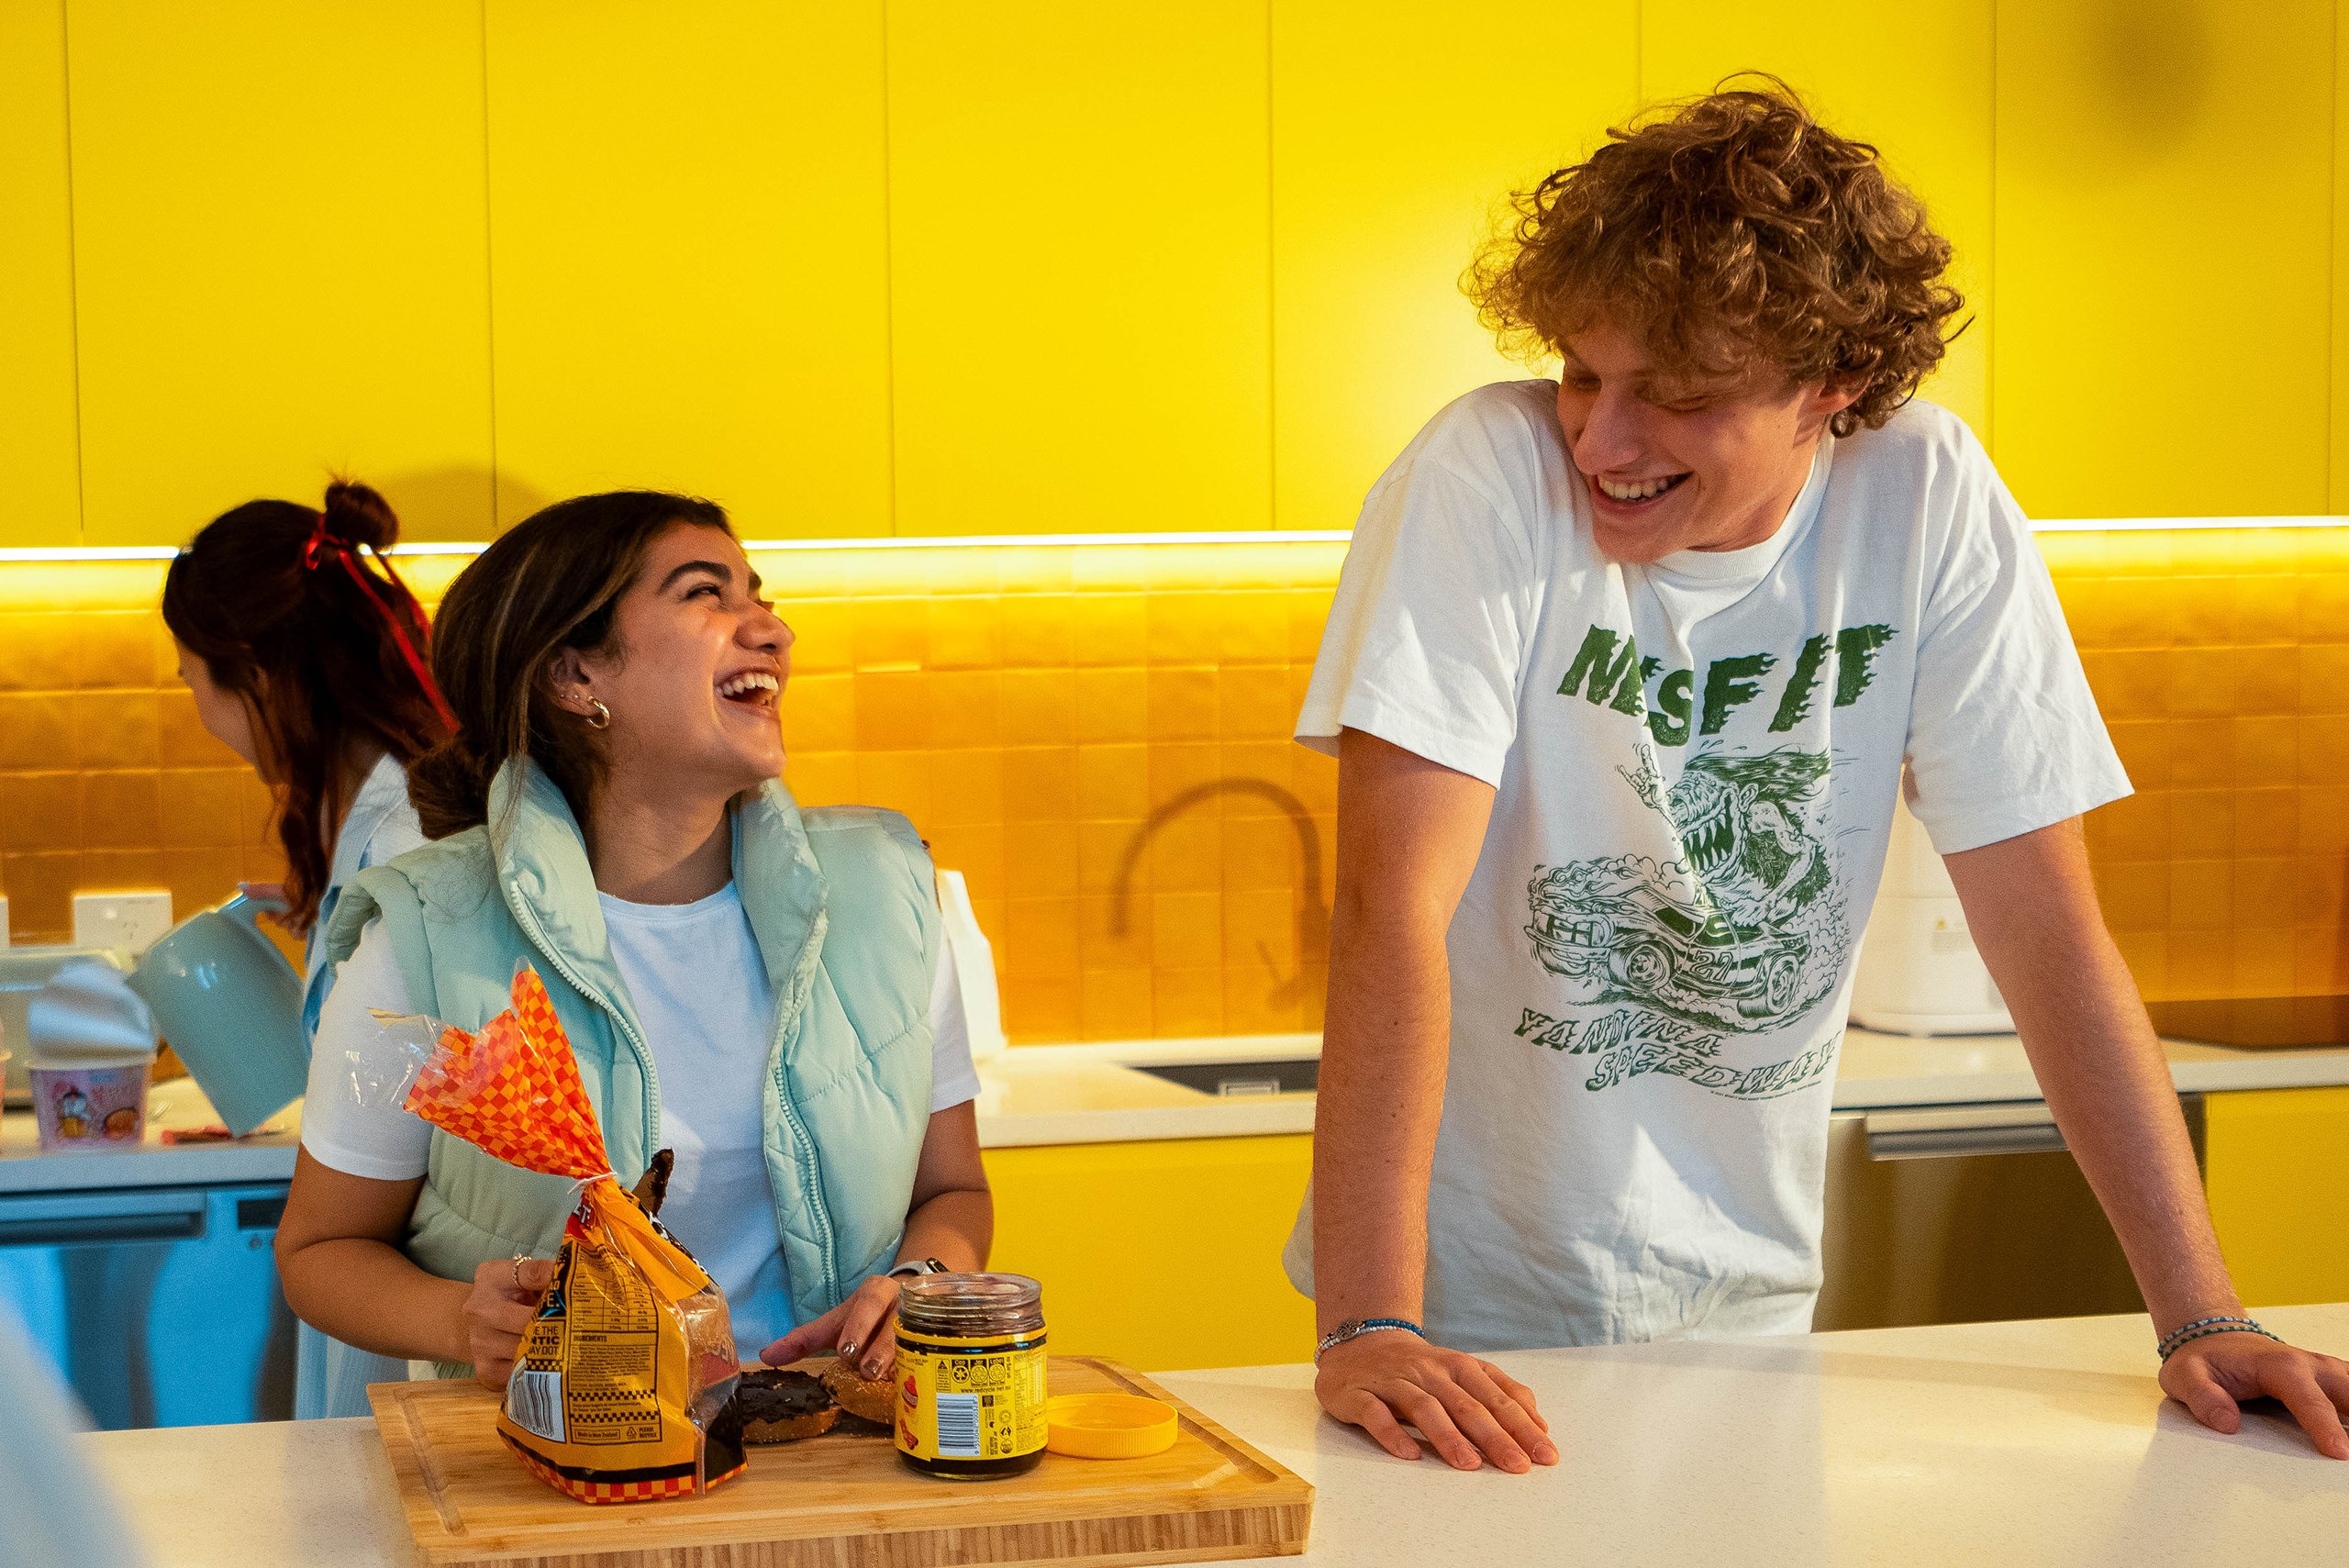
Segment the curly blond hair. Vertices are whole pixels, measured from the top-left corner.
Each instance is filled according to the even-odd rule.
[[[1931,226],[1921,202],[1886,173],[1872,145],[1842,138],[1819,124],[1787,84],[1766,77],[1761,90],[1719,90],[1640,126],[1610,129],[1606,146],[1511,198],[1515,218],[1485,245],[1462,284],[1507,351],[1534,361],[1562,353],[1569,338],[1602,317],[1642,339],[1663,373],[1720,378],[1774,364],[1790,383],[1860,388],[1857,399],[1830,422],[1836,436],[1881,426],[1942,359],[1964,299],[1943,278],[1953,249]]]

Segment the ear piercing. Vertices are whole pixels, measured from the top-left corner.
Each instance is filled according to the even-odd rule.
[[[584,719],[590,728],[600,730],[607,728],[611,723],[612,716],[608,706],[599,698],[591,696],[586,700],[595,712]]]

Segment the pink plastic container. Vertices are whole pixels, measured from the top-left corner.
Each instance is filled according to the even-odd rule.
[[[30,1066],[28,1076],[35,1105],[40,1147],[45,1151],[61,1152],[120,1151],[138,1147],[141,1140],[152,1062],[76,1066]]]

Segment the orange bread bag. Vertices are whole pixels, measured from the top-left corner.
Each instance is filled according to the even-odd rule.
[[[725,1296],[694,1259],[615,1177],[572,1051],[539,974],[524,964],[512,980],[511,1007],[473,1033],[445,1026],[405,1098],[406,1107],[449,1133],[522,1169],[573,1178],[582,1184],[557,1257],[555,1278],[525,1337],[501,1408],[497,1431],[528,1467],[558,1490],[589,1503],[625,1502],[696,1495],[741,1472],[745,1458],[731,1399],[739,1372]]]

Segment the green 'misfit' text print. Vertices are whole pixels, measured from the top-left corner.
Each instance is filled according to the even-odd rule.
[[[1656,744],[1675,747],[1689,743],[1693,724],[1697,737],[1718,735],[1735,710],[1765,695],[1766,679],[1781,662],[1776,654],[1755,652],[1710,661],[1699,693],[1693,669],[1664,673],[1651,703],[1646,691],[1663,667],[1661,660],[1641,655],[1631,636],[1592,625],[1557,690],[1645,720]],[[1832,706],[1842,708],[1856,702],[1873,679],[1875,656],[1896,634],[1888,624],[1865,624],[1809,638],[1795,655],[1778,695],[1768,728],[1773,734],[1791,731],[1810,715],[1832,668]]]

